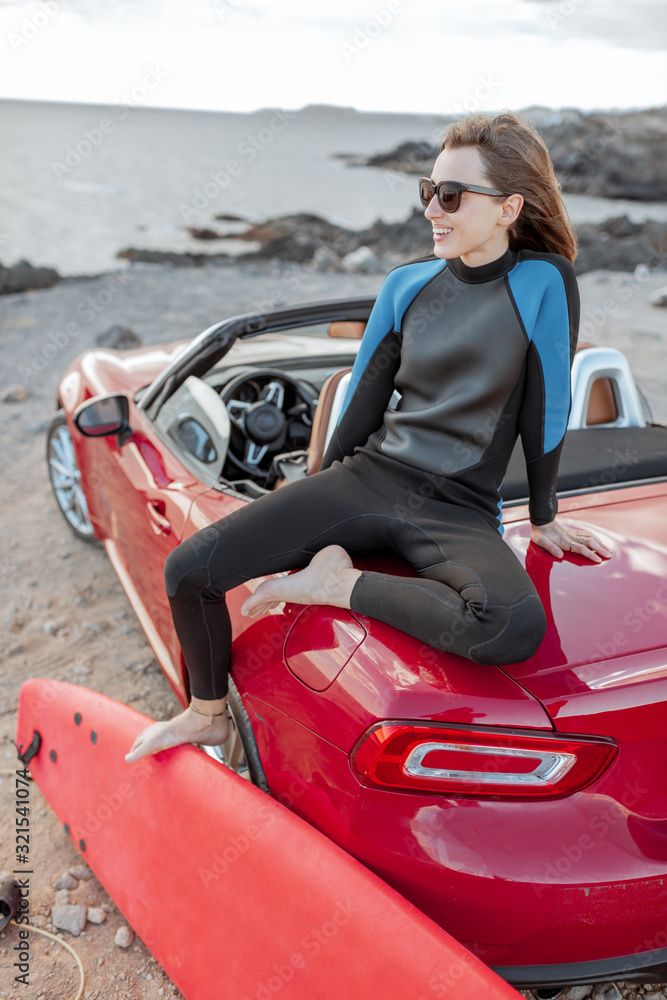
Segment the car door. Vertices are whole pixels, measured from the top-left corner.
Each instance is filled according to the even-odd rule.
[[[108,511],[109,536],[106,542],[107,551],[137,616],[159,660],[173,685],[182,691],[183,683],[180,649],[174,630],[163,578],[164,561],[181,539],[193,499],[208,488],[183,466],[161,441],[144,414],[135,410],[131,435],[124,443],[111,449],[103,487],[103,501]]]

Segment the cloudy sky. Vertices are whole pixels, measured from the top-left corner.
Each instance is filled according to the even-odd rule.
[[[616,108],[656,106],[667,103],[667,6],[663,0],[378,0],[135,0],[0,0],[0,97],[238,111],[270,107],[299,108],[307,104],[331,104],[378,111],[444,113],[544,105],[553,107]]]

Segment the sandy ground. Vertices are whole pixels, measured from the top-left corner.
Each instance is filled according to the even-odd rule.
[[[155,718],[170,716],[177,706],[102,549],[79,542],[71,534],[51,498],[44,458],[44,432],[53,409],[56,382],[68,362],[114,322],[131,327],[146,344],[192,336],[223,316],[263,306],[266,301],[289,302],[374,293],[379,287],[382,275],[328,275],[297,268],[234,267],[176,270],[141,266],[126,272],[58,285],[52,289],[19,294],[0,299],[0,341],[2,345],[1,398],[9,385],[22,384],[29,393],[23,401],[0,403],[2,492],[0,508],[0,576],[3,591],[1,630],[3,656],[0,668],[0,869],[10,870],[13,851],[13,780],[16,701],[21,682],[28,677],[54,677],[90,687],[129,704]],[[592,272],[581,279],[583,336],[601,345],[614,345],[624,350],[658,420],[667,422],[665,311],[648,305],[649,293],[667,284],[667,273],[633,275]],[[106,921],[97,927],[89,922],[80,937],[63,934],[80,954],[86,973],[86,996],[111,1000],[181,996],[138,939],[125,950],[114,944],[114,934],[124,919],[94,878],[80,881],[69,893],[70,901],[106,908]],[[50,930],[55,880],[82,860],[35,785],[30,792],[33,873],[30,916],[35,924]],[[40,937],[34,939],[29,988],[13,984],[12,950],[18,938],[15,926],[0,934],[0,999],[20,996],[32,1000],[66,1000],[77,995],[78,973],[70,956],[58,945]],[[63,337],[67,322],[77,320],[77,334]],[[643,996],[641,988],[628,992],[623,986],[622,995]]]

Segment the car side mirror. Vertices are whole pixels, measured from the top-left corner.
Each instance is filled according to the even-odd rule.
[[[73,422],[82,435],[90,437],[103,437],[115,434],[123,435],[130,431],[129,422],[129,402],[127,396],[120,394],[115,395],[95,397],[79,405],[73,415]]]

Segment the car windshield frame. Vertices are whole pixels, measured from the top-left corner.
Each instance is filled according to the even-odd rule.
[[[252,313],[240,314],[217,323],[204,330],[179,352],[153,382],[143,388],[135,399],[136,405],[154,422],[163,404],[189,376],[201,377],[226,355],[237,340],[244,340],[271,333],[279,333],[319,323],[342,321],[367,321],[374,304],[375,298],[359,297],[345,300],[326,300],[277,309],[267,313]]]

